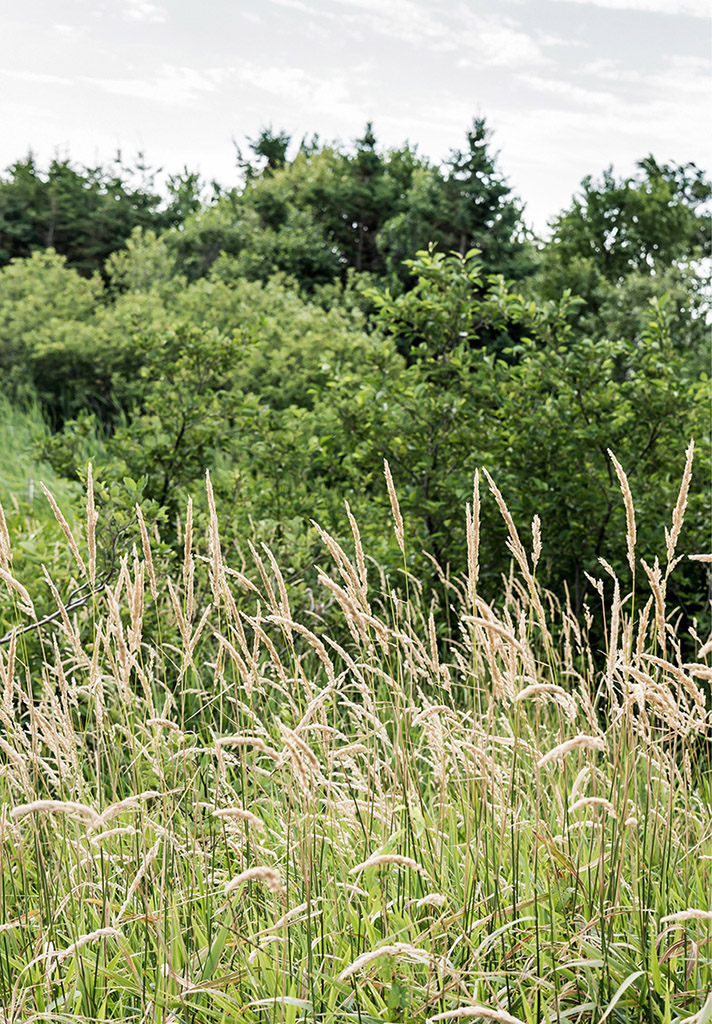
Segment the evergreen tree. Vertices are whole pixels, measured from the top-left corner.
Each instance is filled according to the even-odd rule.
[[[31,154],[10,167],[0,181],[0,266],[12,259],[26,257],[36,250],[51,248],[66,257],[68,264],[86,276],[101,270],[108,256],[122,247],[136,227],[162,229],[178,222],[191,210],[196,210],[200,203],[200,189],[198,177],[187,172],[169,179],[169,202],[165,208],[155,184],[155,175],[138,156],[135,168],[126,167],[119,154],[110,168],[76,166],[67,158],[53,158],[46,172],[42,172]]]
[[[422,166],[415,171],[401,212],[384,227],[380,241],[391,275],[399,277],[404,284],[405,273],[399,264],[415,251],[436,243],[441,251],[453,251],[463,256],[474,248],[480,251],[486,273],[502,273],[513,280],[525,276],[532,267],[530,250],[524,241],[520,210],[512,195],[512,191],[497,167],[497,156],[489,149],[491,134],[483,118],[476,118],[466,136],[467,148],[451,152],[443,170],[430,166]]]

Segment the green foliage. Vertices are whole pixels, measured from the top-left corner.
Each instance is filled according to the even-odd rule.
[[[553,258],[555,272],[577,258],[589,258],[598,272],[609,281],[617,282],[633,271],[650,274],[678,262],[699,259],[712,253],[710,214],[705,209],[712,196],[712,187],[702,171],[694,165],[660,165],[650,156],[638,163],[639,175],[618,181],[610,168],[597,183],[590,177],[583,179],[581,195],[553,223],[552,242],[547,251]]]
[[[424,215],[424,221],[415,228],[420,236],[418,249],[427,242],[436,241],[441,248],[458,252],[463,255],[473,248],[478,249],[488,273],[506,273],[510,279],[520,278],[529,271],[528,251],[522,243],[520,211],[513,199],[511,191],[497,166],[497,157],[489,150],[492,134],[483,118],[475,118],[466,134],[466,147],[464,151],[454,149],[446,163],[446,173],[436,201],[430,213],[420,203],[418,207]]]
[[[75,518],[73,507],[82,499],[77,485],[63,478],[48,462],[37,457],[37,451],[50,437],[49,431],[37,404],[21,408],[11,406],[5,398],[0,397],[0,447],[3,453],[0,463],[0,503],[8,530],[14,539],[11,563],[12,571],[22,578],[32,595],[39,615],[49,610],[52,599],[43,577],[42,564],[49,567],[62,591],[66,592],[71,585],[76,568],[59,526],[41,488],[42,483],[48,487],[64,508],[69,522],[74,526]],[[0,603],[0,636],[18,622],[17,604],[4,598]],[[96,456],[101,454],[97,446],[92,446]],[[85,460],[89,453],[84,449],[82,453]],[[19,617],[19,624],[25,624],[26,620]]]
[[[485,279],[482,254],[475,248],[462,255],[453,252],[448,255],[435,251],[432,245],[428,251],[421,251],[404,263],[416,283],[406,293],[394,296],[389,290],[370,292],[375,311],[374,321],[386,335],[393,337],[397,349],[410,362],[417,359],[423,367],[430,363],[429,376],[434,372],[433,365],[446,366],[450,356],[460,348],[483,348],[490,352],[503,352],[525,331],[536,330],[539,312],[533,303],[527,303],[509,288],[503,278],[491,274]]]
[[[24,160],[16,162],[0,180],[0,266],[17,257],[27,257],[36,249],[52,248],[67,258],[67,263],[86,276],[102,270],[107,257],[122,246],[136,227],[164,228],[179,223],[199,206],[202,184],[198,176],[187,171],[170,177],[168,183],[168,200],[162,207],[162,198],[155,188],[154,176],[139,155],[135,169],[126,167],[119,156],[111,167],[76,167],[67,159],[54,158],[46,172],[41,172],[31,154]]]
[[[137,227],[133,231],[122,249],[111,254],[106,261],[105,270],[110,288],[119,294],[127,291],[137,293],[150,291],[153,287],[170,281],[175,275],[175,261],[165,240],[165,236],[159,236],[155,232]]]
[[[7,455],[0,469],[0,648],[0,791],[6,840],[1,868],[0,1004],[8,1013],[89,1020],[134,1017],[233,1019],[420,1021],[474,1001],[530,1022],[567,1016],[663,1024],[692,1017],[711,979],[704,918],[668,917],[707,903],[710,788],[704,627],[709,620],[709,565],[676,556],[709,548],[709,291],[698,261],[708,186],[698,170],[641,163],[641,176],[619,184],[609,173],[562,214],[532,277],[516,204],[491,152],[485,122],[478,121],[441,170],[410,147],[382,152],[370,125],[351,150],[308,141],[288,160],[289,136],[266,128],[252,144],[241,187],[203,204],[200,180],[186,172],[169,182],[169,203],[131,207],[131,187],[114,183],[118,218],[104,233],[102,204],[108,180],[58,163],[51,183],[29,162],[0,184],[0,241],[26,254],[0,269],[0,441]],[[489,468],[509,501],[504,544],[500,513],[480,482],[477,559],[463,512],[481,468]],[[40,252],[50,196],[57,198],[55,237],[75,223],[77,250]],[[629,475],[638,547],[631,577],[625,508],[609,448]],[[284,891],[276,895],[257,881],[226,892],[243,867],[279,868]],[[383,457],[389,460],[404,520],[404,544],[391,531],[392,505],[383,482]],[[642,565],[663,550],[668,561],[649,609]],[[678,501],[681,455],[694,435],[696,452],[689,489]],[[96,237],[82,236],[79,178],[96,213]],[[418,859],[419,866],[363,867],[373,852]],[[85,493],[91,460],[99,521],[94,545]],[[58,522],[37,485],[42,478],[61,502],[68,522]],[[662,531],[676,500],[685,525],[678,539]],[[38,799],[70,801],[37,814],[16,807]],[[545,753],[575,734],[574,749],[550,762]],[[391,949],[343,978],[360,953]],[[592,620],[613,588],[613,612]],[[11,649],[8,628],[28,626]],[[525,575],[511,576],[513,551]]]
[[[183,505],[186,486],[202,476],[213,455],[227,444],[230,438],[230,408],[224,397],[230,386],[230,369],[240,347],[239,336],[225,337],[217,331],[191,327],[169,332],[158,341],[150,336],[142,339],[137,350],[142,365],[127,391],[132,413],[130,420],[116,429],[107,445],[110,477],[105,471],[104,479],[139,481],[137,494],[171,514]],[[132,508],[136,496],[129,494]]]
[[[362,333],[362,317],[336,307],[327,311],[305,301],[277,277],[263,284],[239,277],[238,261],[223,255],[208,278],[177,287],[161,273],[146,291],[122,290],[113,303],[97,308],[93,326],[97,376],[102,366],[113,414],[109,418],[82,412],[64,421],[63,429],[43,442],[42,453],[59,471],[73,479],[83,479],[88,438],[102,436],[102,461],[95,459],[98,500],[115,519],[114,529],[129,529],[137,500],[151,517],[161,519],[166,539],[175,539],[176,514],[191,486],[202,479],[207,465],[215,468],[215,490],[229,503],[231,528],[239,535],[274,540],[289,560],[304,564],[314,553],[315,535],[304,527],[316,512],[328,523],[341,513],[335,485],[343,478],[332,437],[339,425],[320,399],[330,378],[342,369],[355,370],[375,344]],[[112,261],[127,281],[144,282],[143,268],[160,265],[151,258],[157,240],[143,237]]]
[[[387,278],[394,288],[409,284],[401,262],[431,242],[465,253],[475,245],[483,251],[486,270],[520,277],[530,269],[518,209],[489,149],[490,134],[483,120],[477,119],[467,134],[467,151],[452,153],[444,170],[431,164],[408,145],[385,152],[379,149],[371,123],[350,151],[334,146],[303,145],[292,161],[285,159],[289,136],[266,129],[250,148],[265,162],[256,165],[239,157],[245,177],[244,187],[220,198],[216,205],[189,219],[182,230],[169,237],[181,271],[193,279],[206,273],[221,251],[238,258],[244,277],[263,280],[278,270],[292,275],[308,293],[339,276],[343,281],[349,270]]]
[[[482,264],[476,252],[446,255],[432,251],[420,253],[408,264],[416,284],[397,298],[388,291],[373,294],[377,323],[384,340],[357,372],[340,373],[331,384],[327,404],[338,412],[343,465],[350,479],[350,499],[373,546],[384,522],[369,513],[369,503],[379,501],[382,459],[387,458],[392,468],[411,533],[410,557],[416,560],[418,572],[428,572],[429,563],[418,560],[421,547],[454,573],[462,570],[466,553],[462,519],[457,511],[471,496],[475,469],[499,457],[498,412],[508,363],[498,359],[498,354],[511,355],[512,338],[525,332],[542,336],[551,329],[543,312],[510,290],[498,276],[483,280]],[[496,576],[503,564],[500,559],[487,563],[487,572]]]
[[[542,308],[507,290],[496,277],[483,287],[478,257],[428,253],[409,263],[417,284],[395,300],[387,291],[375,297],[379,327],[407,359],[402,365],[385,355],[331,385],[344,430],[345,460],[355,479],[378,480],[382,457],[388,458],[418,541],[442,563],[462,571],[466,549],[458,509],[471,493],[474,470],[483,465],[496,466],[522,526],[538,514],[552,527],[541,565],[542,578],[559,593],[568,582],[578,610],[590,586],[583,572],[597,573],[597,558],[621,530],[620,489],[607,452],[613,448],[640,494],[639,542],[646,558],[658,545],[662,510],[674,503],[679,479],[666,454],[675,450],[679,461],[691,435],[701,442],[691,502],[701,509],[710,472],[704,394],[709,384],[685,353],[674,349],[664,303],[647,308],[647,325],[640,339],[589,338],[572,329],[579,304],[569,298]],[[680,573],[679,601],[691,615],[705,607],[704,577],[698,566]],[[485,545],[482,570],[491,578],[507,570],[507,562]],[[704,549],[708,535],[697,515],[691,517],[687,537],[691,546]],[[625,573],[625,552],[614,561],[618,571]]]
[[[248,140],[250,149],[254,156],[261,161],[261,166],[257,167],[249,158],[243,158],[241,150],[237,146],[238,165],[248,181],[256,177],[261,173],[273,171],[284,166],[286,162],[286,153],[291,141],[291,136],[283,130],[275,134],[272,126],[261,130],[257,138],[253,140]]]
[[[625,529],[617,481],[607,450],[612,449],[624,467],[638,501],[638,548],[648,561],[661,544],[660,525],[662,510],[674,504],[680,480],[669,456],[674,452],[679,462],[691,436],[699,440],[692,500],[699,508],[710,473],[703,396],[706,385],[673,347],[664,307],[658,304],[648,310],[648,326],[639,345],[627,339],[575,338],[567,343],[542,347],[526,341],[517,365],[499,368],[496,450],[493,465],[500,466],[513,510],[523,524],[539,513],[549,525],[550,535],[542,565],[543,580],[558,591],[566,580],[578,609],[588,588],[584,570],[596,575],[598,558]],[[679,586],[698,588],[689,604],[679,589],[674,597],[690,613],[705,606],[704,577],[698,568],[687,567],[678,577]],[[697,517],[688,518],[685,542],[697,550],[706,547],[708,532]],[[618,573],[626,574],[622,549],[614,561]]]
[[[697,170],[641,162],[641,175],[620,184],[609,173],[558,219],[554,239],[539,251],[536,274],[514,286],[532,253],[522,239],[518,210],[494,157],[486,124],[478,119],[467,134],[467,145],[438,169],[409,146],[383,152],[370,124],[351,150],[310,141],[288,160],[289,136],[266,129],[253,143],[242,186],[201,207],[202,184],[186,171],[168,184],[178,211],[168,231],[138,226],[89,280],[55,252],[36,253],[0,269],[0,360],[6,393],[15,400],[37,397],[56,432],[42,441],[43,455],[68,479],[83,480],[92,444],[103,452],[96,493],[115,530],[131,530],[136,501],[161,522],[166,543],[178,543],[177,517],[185,496],[210,465],[234,535],[270,542],[296,575],[316,557],[311,516],[338,532],[343,529],[341,498],[346,494],[374,554],[394,569],[402,557],[385,526],[390,515],[381,488],[382,459],[387,456],[398,485],[412,543],[407,557],[422,576],[432,571],[423,550],[457,574],[466,560],[461,509],[479,466],[497,467],[521,525],[539,513],[553,531],[538,572],[561,595],[566,582],[580,610],[607,539],[621,528],[618,486],[607,452],[611,447],[638,487],[641,551],[655,549],[654,525],[674,498],[676,457],[695,435],[698,454],[687,525],[692,546],[706,547],[704,497],[709,470],[707,325],[709,295],[692,247],[704,221],[705,179]],[[690,617],[706,613],[705,581],[698,564],[677,574],[676,599]],[[509,567],[500,545],[483,543],[482,575],[494,582]],[[651,225],[664,205],[659,240]],[[625,573],[624,552],[614,566]]]
[[[295,276],[308,292],[320,284],[327,283],[339,274],[341,267],[339,256],[328,243],[310,212],[291,205],[273,205],[260,211],[241,201],[234,194],[220,200],[216,206],[207,209],[188,221],[182,229],[164,236],[166,245],[180,272],[192,281],[204,277],[222,254],[237,260],[240,275],[250,280],[264,281],[277,272],[282,272]]]
[[[87,398],[81,385],[93,357],[91,327],[97,305],[102,296],[103,287],[98,275],[88,280],[67,266],[64,257],[50,251],[46,253],[35,252],[28,260],[17,260],[0,270],[0,361],[6,394],[24,400],[36,391],[52,413],[83,406]]]

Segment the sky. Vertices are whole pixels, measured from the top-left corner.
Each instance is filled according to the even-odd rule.
[[[628,175],[648,152],[662,162],[693,163],[712,172],[712,0],[201,0],[0,0],[0,169],[32,151],[42,165],[56,154],[86,164],[107,163],[119,148],[129,162],[140,150],[151,165],[175,173],[185,166],[227,186],[238,183],[235,142],[244,147],[265,125],[291,133],[294,149],[304,135],[351,144],[372,120],[379,144],[387,149],[408,141],[438,164],[463,144],[473,116],[485,116],[500,169],[525,207],[525,220],[539,232],[571,199],[584,175],[598,176],[612,164],[617,175]]]

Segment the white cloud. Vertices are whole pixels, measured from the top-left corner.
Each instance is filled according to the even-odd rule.
[[[332,18],[335,16],[330,12],[316,8],[300,0],[269,0],[274,4],[281,7],[298,11],[298,12],[307,14],[313,17],[325,17]]]
[[[500,166],[523,197],[530,197],[530,212],[539,224],[565,204],[582,177],[613,163],[617,174],[632,173],[636,161],[652,150],[661,161],[692,161],[708,167],[712,140],[702,129],[712,78],[699,38],[710,0],[556,0],[568,9],[544,0],[229,0],[195,22],[195,5],[176,0],[40,0],[50,14],[34,32],[27,31],[25,11],[11,15],[0,76],[0,165],[32,146],[49,158],[58,140],[76,158],[97,162],[118,146],[141,148],[168,166],[202,164],[204,173],[230,180],[235,168],[228,137],[237,131],[253,137],[261,124],[271,122],[295,136],[316,131],[324,138],[355,138],[368,118],[375,121],[379,142],[396,147],[407,137],[436,161],[459,144],[474,114],[484,116],[494,130],[493,149],[501,151]],[[152,30],[151,47],[137,46],[136,31]],[[91,45],[71,41],[80,31],[91,35]],[[166,108],[179,115],[182,130],[176,134],[174,117],[166,118]],[[660,12],[698,17],[662,18]]]
[[[611,10],[624,10],[675,15],[689,15],[694,17],[710,19],[711,13],[709,0],[556,0],[556,2],[563,2],[593,5]]]
[[[508,105],[488,110],[488,118],[497,127],[496,140],[502,149],[501,164],[511,175],[511,182],[522,196],[532,196],[531,181],[538,182],[526,215],[541,228],[553,209],[562,208],[587,172],[596,176],[611,162],[618,177],[633,173],[636,162],[651,152],[662,162],[694,162],[703,167],[711,165],[712,147],[707,137],[699,131],[701,99],[712,91],[708,62],[697,58],[670,57],[653,75],[639,71],[621,83],[616,77],[618,67],[611,62],[599,65],[599,72],[618,86],[609,93],[575,87],[571,92],[575,104],[543,102],[517,110]],[[528,88],[564,100],[571,87],[567,81],[547,81],[529,76]]]
[[[242,83],[256,88],[281,99],[290,104],[295,104],[316,114],[335,114],[345,117],[360,116],[361,107],[351,100],[351,93],[345,77],[339,73],[318,75],[298,67],[270,66],[259,66],[246,62],[236,73],[237,77]]]
[[[641,69],[637,69],[627,66],[622,66],[619,62],[609,58],[600,58],[582,65],[579,69],[579,74],[598,78],[604,81],[618,84],[639,82],[645,80],[645,74]]]
[[[561,97],[565,106],[606,108],[616,103],[616,98],[612,92],[589,89],[577,85],[568,80],[549,78],[528,74],[516,76],[527,88],[546,95]]]
[[[166,21],[167,15],[164,8],[147,0],[126,0],[126,4],[124,13],[126,18],[133,21],[152,23],[162,23]]]
[[[538,42],[530,35],[521,30],[512,20],[495,17],[473,18],[464,41],[472,47],[478,63],[488,66],[516,68],[525,65],[540,65],[548,62]]]
[[[354,12],[349,20],[359,31],[368,30],[411,44],[422,44],[439,49],[454,49],[454,43],[450,28],[442,14],[433,15],[427,10],[425,5],[414,0],[340,0],[332,0],[332,5],[341,7]]]
[[[581,68],[581,75],[589,76],[614,85],[628,87],[629,92],[637,87],[649,96],[662,98],[676,94],[679,102],[689,102],[690,98],[696,97],[701,100],[709,95],[712,88],[712,61],[694,56],[677,55],[668,57],[661,67],[652,72],[631,68],[609,59],[601,59],[585,65]]]
[[[16,81],[32,84],[49,85],[68,85],[72,84],[74,80],[68,77],[41,72],[0,70],[0,76]]]
[[[666,66],[663,70],[662,79],[656,74],[655,78],[660,84],[661,88],[673,88],[679,91],[687,92],[708,93],[712,87],[712,61],[696,57],[679,55],[669,58]]]
[[[214,69],[203,72],[190,68],[164,65],[159,74],[152,78],[82,78],[83,82],[97,87],[111,94],[179,106],[194,105],[202,94],[215,92],[219,83],[226,77],[226,72],[220,69]]]
[[[53,26],[56,33],[69,41],[81,39],[86,33],[86,26],[81,26],[62,23],[58,23]]]
[[[340,8],[339,21],[350,24],[353,32],[363,39],[372,33],[434,52],[458,52],[473,65],[497,67],[518,67],[524,64],[541,64],[547,62],[539,42],[511,17],[498,14],[483,15],[475,12],[464,2],[437,7],[429,0],[330,0],[331,11],[300,0],[269,0],[271,4],[326,18],[334,18],[334,8]]]

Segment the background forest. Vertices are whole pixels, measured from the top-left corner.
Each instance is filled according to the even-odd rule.
[[[542,242],[531,235],[495,157],[485,121],[478,119],[440,166],[421,157],[414,146],[380,150],[371,124],[351,147],[305,139],[289,160],[289,135],[266,128],[238,158],[241,184],[228,190],[188,172],[169,177],[162,193],[144,162],[87,168],[59,159],[41,169],[30,156],[9,168],[0,181],[0,342],[6,431],[13,430],[0,480],[3,504],[28,536],[22,556],[38,575],[53,533],[37,529],[45,499],[27,481],[53,474],[77,495],[91,455],[106,529],[100,543],[107,560],[120,531],[136,537],[135,505],[160,526],[163,558],[178,550],[181,511],[210,466],[224,526],[237,547],[268,541],[292,578],[305,580],[320,547],[311,519],[340,536],[348,529],[342,502],[349,500],[371,554],[389,568],[400,565],[382,486],[383,458],[390,463],[411,539],[410,568],[438,582],[425,551],[454,577],[465,568],[463,509],[476,467],[492,467],[518,523],[540,515],[545,531],[539,577],[562,598],[567,585],[577,614],[592,595],[589,578],[603,552],[624,572],[625,551],[610,552],[609,537],[620,537],[624,514],[607,448],[615,452],[636,491],[639,550],[651,564],[688,440],[697,439],[696,468],[685,529],[690,550],[703,550],[709,542],[709,328],[710,182],[695,165],[662,165],[648,155],[634,177],[620,181],[611,169],[585,179]],[[707,614],[708,583],[703,565],[680,568],[671,599],[689,622]],[[493,511],[484,533],[483,584],[494,596],[510,559]]]

